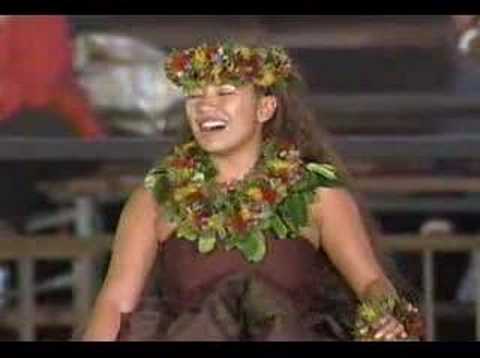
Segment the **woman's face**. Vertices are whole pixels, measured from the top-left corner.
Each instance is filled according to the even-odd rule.
[[[191,94],[186,101],[186,112],[190,127],[195,138],[201,147],[211,153],[226,154],[252,141],[261,140],[261,130],[262,124],[265,120],[265,106],[267,102],[259,97],[252,84],[238,87],[228,84],[217,86],[209,85]]]

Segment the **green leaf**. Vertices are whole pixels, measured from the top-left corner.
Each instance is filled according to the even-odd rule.
[[[201,172],[196,172],[193,174],[192,181],[201,182],[205,181],[205,175]]]
[[[285,204],[287,208],[287,212],[288,212],[291,219],[296,228],[299,228],[307,224],[307,209],[305,200],[302,194],[296,193],[291,195],[288,199]]]
[[[246,235],[245,239],[241,239],[236,242],[236,246],[243,254],[246,259],[251,262],[256,263],[262,260],[266,253],[266,240],[261,231],[253,231]]]
[[[285,201],[282,205],[278,207],[278,210],[283,221],[286,225],[288,228],[289,233],[296,232],[297,229],[294,223],[292,222],[290,214],[290,210],[288,206],[288,201]]]
[[[210,229],[217,233],[219,237],[223,238],[227,235],[223,221],[223,217],[218,214],[215,214],[210,217],[209,221],[209,225]]]
[[[213,236],[206,236],[204,237],[200,237],[198,241],[198,249],[200,253],[205,254],[211,252],[215,247],[216,242],[216,238]]]
[[[278,148],[275,142],[273,141],[267,141],[267,143],[265,143],[264,152],[266,157],[270,159],[271,159],[275,158]]]
[[[288,229],[286,225],[284,224],[282,220],[278,215],[274,214],[270,219],[271,227],[279,239],[283,239],[287,238]]]
[[[312,162],[306,165],[306,168],[311,171],[314,172],[331,180],[335,180],[339,178],[337,176],[336,173],[336,169],[332,165],[326,164],[320,164]]]
[[[228,251],[236,247],[236,242],[241,239],[236,235],[234,234],[231,235],[226,237],[223,243],[224,243],[224,248]]]
[[[193,241],[197,240],[198,236],[195,230],[190,225],[186,224],[180,224],[178,227],[177,232],[177,236],[185,239],[191,241]]]
[[[175,209],[172,205],[168,205],[168,201],[164,206],[165,211],[165,215],[168,221],[172,222],[176,222],[176,220],[178,220]]]
[[[307,172],[314,173],[316,178],[314,179],[316,184],[313,188],[321,185],[327,187],[332,187],[342,185],[344,182],[342,178],[338,175],[338,171],[333,165],[327,164],[310,163],[306,165]]]
[[[166,175],[158,175],[153,186],[153,192],[156,199],[161,203],[165,202],[168,198],[170,194],[170,183]]]

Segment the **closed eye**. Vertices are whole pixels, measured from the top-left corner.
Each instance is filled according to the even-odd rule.
[[[221,96],[225,96],[232,95],[236,94],[236,91],[229,90],[227,91],[223,91],[218,94]]]
[[[232,95],[237,93],[237,89],[235,86],[229,85],[224,85],[219,88],[218,92],[220,96],[225,96]]]

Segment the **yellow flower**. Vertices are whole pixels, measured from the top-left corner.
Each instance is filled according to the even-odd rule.
[[[274,73],[271,71],[265,71],[262,78],[257,81],[257,85],[261,86],[262,87],[267,87],[272,86],[276,79]]]
[[[261,201],[263,198],[262,192],[260,189],[256,187],[252,187],[247,190],[247,195],[256,201]]]
[[[244,221],[248,221],[252,216],[251,212],[246,207],[242,206],[240,210],[240,215]]]
[[[218,65],[214,66],[211,72],[211,75],[213,79],[214,84],[220,85],[222,82],[222,78],[221,80],[220,76],[222,72],[222,67]]]
[[[268,163],[269,168],[275,172],[275,173],[279,173],[280,172],[285,171],[291,168],[291,166],[289,162],[285,160],[273,160]]]
[[[219,237],[225,237],[226,235],[226,231],[224,225],[222,216],[218,215],[219,214],[214,214],[209,218],[208,223],[208,227],[213,230],[221,236]]]
[[[196,62],[197,65],[202,66],[208,61],[207,56],[203,48],[197,48],[195,51],[193,58],[193,61]]]
[[[191,141],[184,144],[182,149],[185,151],[187,151],[196,145],[196,142],[195,141]]]
[[[251,58],[252,54],[251,49],[247,47],[240,47],[239,50],[240,55],[247,60],[249,60]]]
[[[189,184],[189,185],[182,187],[176,189],[173,196],[175,201],[180,202],[191,195],[192,194],[196,193],[199,189],[197,185]]]

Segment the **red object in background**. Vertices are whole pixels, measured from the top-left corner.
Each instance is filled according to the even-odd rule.
[[[71,41],[69,24],[64,16],[48,16],[35,15],[31,16],[9,16],[0,20],[0,126],[2,121],[10,119],[19,111],[25,108],[47,109],[60,114],[77,133],[85,138],[96,138],[105,136],[105,132],[94,114],[85,95],[75,81],[73,70],[73,50]]]

